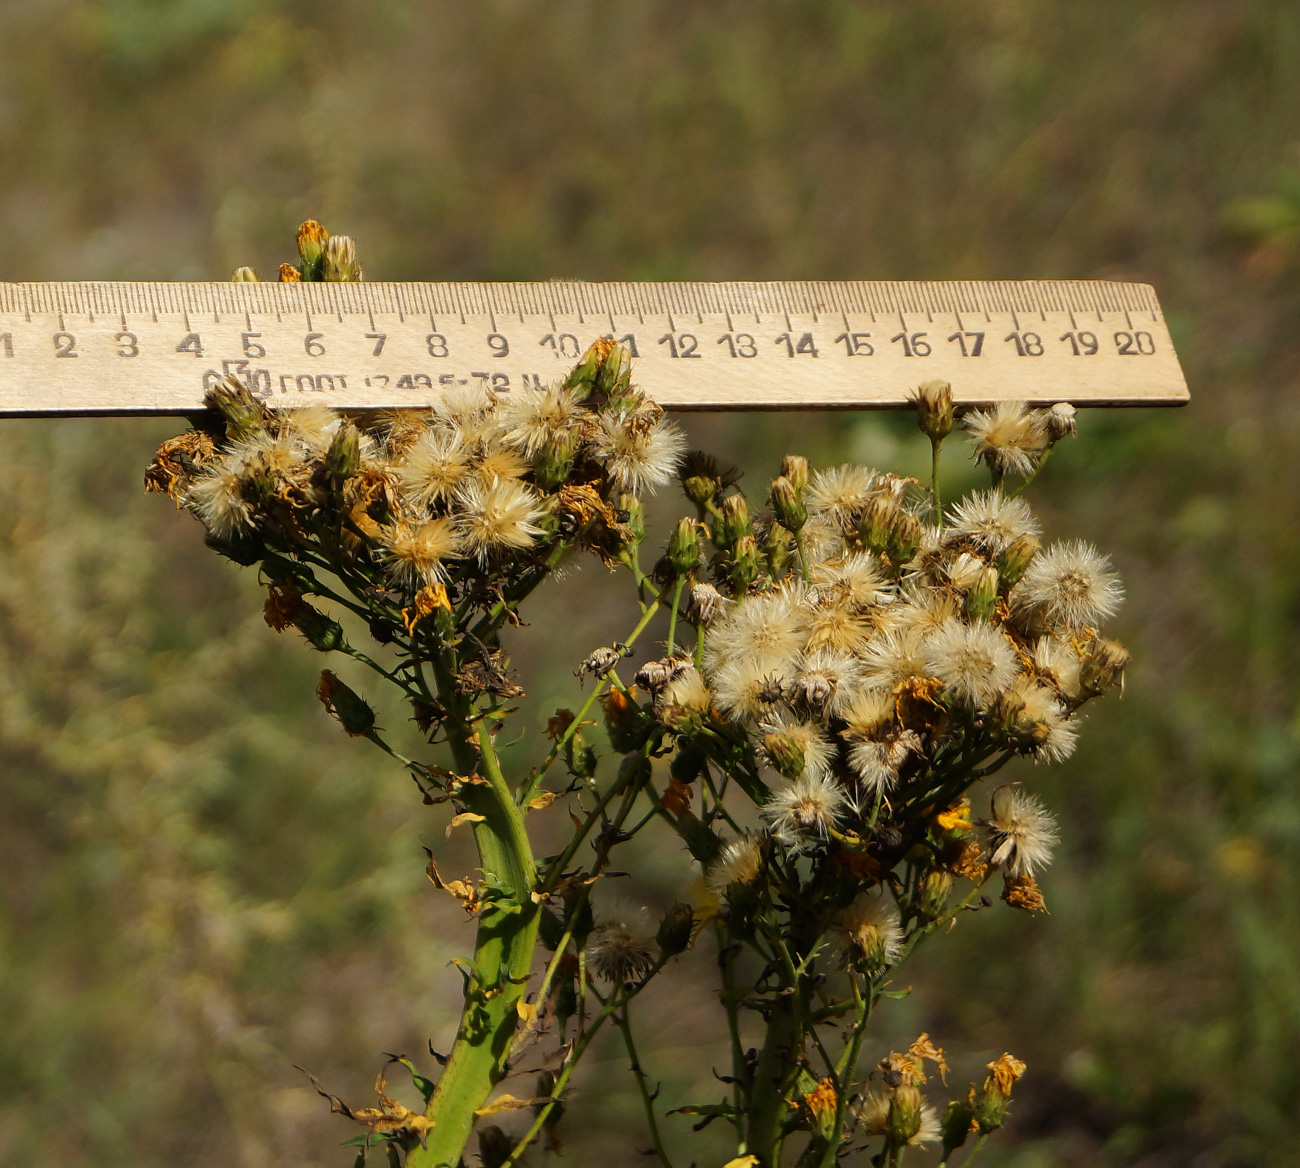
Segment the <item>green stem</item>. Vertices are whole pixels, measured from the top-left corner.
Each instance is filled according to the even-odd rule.
[[[937,525],[941,534],[943,530],[943,515],[940,494],[940,452],[942,443],[942,439],[931,439],[932,453],[932,493]]]
[[[473,827],[485,879],[503,890],[501,896],[485,901],[480,912],[471,973],[465,987],[465,1003],[453,1048],[425,1113],[436,1122],[425,1146],[413,1149],[407,1157],[407,1168],[457,1168],[474,1125],[477,1111],[505,1073],[510,1048],[519,1020],[518,1009],[533,962],[539,915],[531,896],[536,886],[536,869],[522,815],[502,774],[488,728],[481,722],[476,729],[477,753],[465,738],[453,737],[451,744],[459,768],[468,775],[480,765],[487,783],[466,785],[459,796],[467,809],[485,817]],[[459,725],[467,725],[462,710]]]
[[[803,1037],[800,1024],[802,1010],[798,1008],[799,987],[797,977],[792,980],[792,962],[786,950],[781,961],[784,985],[772,998],[764,1043],[754,1073],[748,1110],[747,1151],[758,1158],[760,1168],[779,1168],[785,1123],[789,1113],[787,1090],[798,1063]],[[756,936],[750,941],[758,949]]]
[[[539,783],[571,738],[580,730],[583,720],[605,688],[607,681],[603,679],[595,684],[592,691],[564,733],[553,745],[531,779],[521,785],[517,801],[524,806],[533,796]],[[661,603],[657,600],[646,608],[636,626],[622,643],[628,646],[633,645],[658,611]]]
[[[668,958],[660,957],[641,982],[621,996],[612,993],[600,1012],[589,1027],[583,1030],[566,1064],[552,1087],[551,1102],[540,1105],[533,1122],[507,1158],[501,1163],[501,1168],[512,1168],[536,1138],[567,1085],[583,1055],[593,1039],[613,1013],[634,999],[662,968]]]
[[[823,1153],[819,1168],[833,1168],[836,1163],[844,1130],[848,1095],[853,1083],[869,1016],[874,998],[872,994],[862,995],[857,976],[850,973],[855,1009],[855,1020],[851,1039],[836,1069],[836,1115],[832,1134]]]
[[[1044,452],[1034,470],[1023,481],[1019,487],[1007,497],[1011,498],[1017,497],[1031,485],[1041,472],[1051,454],[1053,447],[1049,446]],[[968,1157],[967,1164],[970,1158]]]
[[[665,1151],[654,1110],[654,1098],[650,1092],[647,1079],[636,1049],[630,1025],[630,1003],[624,1005],[620,1017],[617,1012],[614,1017],[615,1025],[620,1029],[643,1104],[656,1156],[665,1168],[672,1168],[672,1163]]]
[[[720,950],[718,960],[723,988],[722,1001],[727,1020],[731,1047],[733,1087],[733,1107],[736,1114],[731,1118],[738,1135],[737,1156],[744,1155],[746,1148],[743,1115],[746,1063],[740,1035],[737,997],[732,962],[735,950],[724,933],[722,926],[715,922],[715,937]]]
[[[794,538],[799,560],[802,576],[805,583],[811,583],[812,579],[810,566],[801,530],[794,532]]]
[[[963,1168],[967,1168],[975,1159],[987,1141],[988,1133],[981,1133],[973,1145],[970,1152],[963,1163]]]
[[[679,576],[676,581],[670,615],[670,620],[667,639],[667,654],[670,658],[675,655],[675,636],[681,596],[685,582],[685,577]]]

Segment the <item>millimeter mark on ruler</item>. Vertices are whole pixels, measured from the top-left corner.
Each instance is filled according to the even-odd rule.
[[[918,383],[937,378],[949,380],[959,405],[1007,400],[1085,405],[1173,405],[1186,403],[1189,393],[1153,289],[1149,285],[1106,281],[942,282],[558,283],[0,283],[0,414],[164,414],[196,411],[209,387],[232,375],[276,408],[320,404],[355,410],[428,406],[450,387],[480,385],[500,394],[549,384],[566,373],[595,339],[610,335],[632,349],[635,382],[668,409],[801,409],[902,407]]]

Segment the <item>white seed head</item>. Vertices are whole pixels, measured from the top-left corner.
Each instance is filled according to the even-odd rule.
[[[761,814],[769,824],[773,835],[791,851],[800,851],[825,835],[846,810],[845,795],[831,778],[805,776],[796,781],[782,786],[763,808]]]
[[[1064,697],[1075,700],[1082,696],[1080,673],[1081,659],[1076,649],[1052,636],[1043,636],[1036,643],[1033,655],[1036,668],[1053,684]]]
[[[871,641],[862,654],[862,681],[867,688],[889,691],[911,678],[926,676],[929,671],[927,648],[927,633],[903,626],[892,629]]]
[[[869,499],[875,472],[863,466],[844,464],[839,467],[818,471],[813,475],[804,501],[811,516],[823,516],[845,531],[852,526]]]
[[[617,489],[637,496],[670,482],[687,448],[686,438],[674,424],[664,419],[658,409],[642,408],[630,413],[608,413],[601,416],[593,443],[593,452],[604,464]]]
[[[816,717],[821,718],[838,714],[847,706],[862,683],[861,659],[847,650],[824,647],[802,654],[796,663],[791,689]]]
[[[731,662],[756,657],[783,660],[792,658],[803,646],[806,627],[805,618],[806,605],[802,588],[796,585],[739,600],[709,628],[705,646],[706,672],[712,672]]]
[[[711,708],[713,697],[701,673],[689,666],[672,675],[656,696],[656,710],[672,724],[689,715],[706,715]]]
[[[976,707],[988,705],[1014,682],[1018,671],[1017,658],[1012,644],[998,628],[981,621],[968,626],[957,620],[951,620],[925,638],[924,649],[928,673],[939,679],[958,701]]]
[[[881,729],[893,721],[895,714],[894,695],[890,689],[878,688],[862,688],[857,691],[840,715],[846,724],[844,734],[850,737],[866,738],[875,736]]]
[[[909,588],[904,595],[903,602],[891,608],[891,617],[897,621],[897,627],[925,634],[933,632],[958,616],[959,606],[955,597],[947,589],[929,588]]]
[[[1048,446],[1047,435],[1039,419],[1021,401],[1002,401],[990,410],[972,411],[962,419],[974,446],[976,461],[984,461],[998,477],[1010,472],[1026,476],[1032,472],[1038,458]]]
[[[530,546],[541,530],[533,521],[541,515],[538,499],[531,487],[514,479],[484,480],[475,476],[467,479],[457,492],[455,499],[460,517],[460,533],[466,551],[484,561],[489,552],[501,548],[518,549]]]
[[[866,608],[886,602],[888,598],[880,594],[890,586],[877,559],[867,552],[855,551],[842,556],[816,562],[811,566],[812,585],[810,591],[815,600],[836,603],[846,603],[857,608]]]
[[[996,866],[1004,866],[1014,876],[1032,875],[1035,869],[1049,863],[1054,845],[1058,840],[1054,819],[1037,798],[1016,784],[1000,786],[993,794],[991,814],[986,823],[991,851],[990,862]]]
[[[653,967],[655,950],[651,939],[636,934],[620,921],[610,921],[599,925],[591,934],[587,950],[588,962],[598,977],[616,986],[638,981]]]
[[[561,384],[540,390],[526,389],[515,392],[497,407],[502,426],[502,440],[529,458],[535,457],[547,446],[554,443],[566,443],[575,433],[583,431],[590,416],[577,401],[573,392]]]
[[[224,461],[208,468],[194,480],[187,493],[187,502],[209,532],[221,539],[229,539],[238,532],[250,529],[252,525],[252,510],[241,494],[242,474]]]
[[[380,557],[390,577],[397,583],[411,592],[445,578],[448,561],[457,558],[460,543],[454,522],[446,517],[423,523],[411,525],[400,523],[384,529]]]
[[[1034,558],[1011,597],[1017,609],[1036,611],[1049,625],[1075,629],[1093,626],[1118,611],[1123,598],[1123,590],[1118,575],[1111,570],[1109,559],[1083,540],[1050,545]]]
[[[491,391],[479,385],[451,386],[432,407],[431,421],[440,429],[451,428],[459,432],[464,441],[472,447],[491,440],[499,430],[501,422],[496,413],[498,399]]]
[[[449,498],[466,478],[470,468],[469,450],[460,431],[455,428],[426,430],[407,452],[398,472],[402,492],[418,504],[428,507]]]
[[[758,728],[763,737],[759,750],[776,769],[781,769],[772,755],[783,746],[793,747],[803,758],[802,775],[812,777],[820,777],[829,774],[837,750],[820,725],[800,720],[784,712],[774,712],[761,721]]]
[[[888,745],[877,740],[854,741],[849,750],[849,763],[866,793],[874,797],[893,789],[898,780],[898,771],[890,762],[890,751]]]
[[[882,891],[860,893],[852,903],[838,913],[831,927],[845,964],[852,964],[871,969],[881,969],[893,963],[901,952],[904,936],[898,908],[890,897]]]
[[[1010,544],[1023,535],[1039,536],[1040,529],[1027,503],[1021,498],[1007,498],[998,490],[973,493],[950,508],[946,537],[948,541],[969,537],[985,555],[996,557]]]
[[[732,884],[751,885],[759,878],[762,870],[762,852],[759,840],[749,835],[745,835],[724,846],[719,856],[708,868],[706,874],[706,886],[717,895],[723,895]]]
[[[341,415],[326,406],[318,405],[283,412],[279,417],[288,433],[310,452],[318,455],[325,453],[340,425]]]
[[[719,709],[735,720],[753,721],[766,716],[782,703],[793,672],[793,657],[784,657],[773,654],[759,654],[731,661],[717,669],[709,672],[709,680]]]

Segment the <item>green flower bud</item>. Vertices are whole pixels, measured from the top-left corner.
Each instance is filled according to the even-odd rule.
[[[328,233],[318,221],[308,219],[298,228],[297,245],[301,261],[300,268],[300,278],[304,281],[316,281],[321,280],[325,247],[329,237]]]
[[[916,554],[919,547],[923,531],[920,520],[915,516],[900,510],[896,514],[890,529],[886,551],[896,568],[908,563]]]
[[[976,1097],[973,1112],[973,1117],[983,1135],[1003,1127],[1009,1106],[1009,1099],[996,1091],[990,1091],[986,1089]]]
[[[805,757],[803,749],[790,737],[777,733],[767,733],[763,739],[763,753],[776,771],[787,779],[796,780],[805,770]]]
[[[579,441],[579,436],[571,431],[552,436],[543,444],[533,459],[534,477],[538,487],[545,491],[554,491],[566,482],[572,470]]]
[[[722,550],[731,550],[740,537],[753,534],[748,509],[744,496],[732,493],[721,501],[714,522],[713,542]]]
[[[793,535],[777,523],[769,522],[761,525],[760,534],[757,538],[762,555],[766,558],[768,574],[774,579],[783,579],[792,563],[796,549]]]
[[[254,270],[250,267],[245,266],[236,269],[231,278],[232,282],[258,282],[258,278]]]
[[[623,495],[618,498],[617,508],[628,517],[623,521],[631,533],[633,544],[640,544],[644,539],[646,532],[644,513],[640,500],[634,495]]]
[[[331,670],[323,670],[317,689],[317,696],[328,712],[339,720],[346,732],[351,736],[363,736],[373,729],[375,722],[374,710],[359,695],[343,682]]]
[[[676,575],[680,577],[688,575],[698,569],[702,561],[702,551],[700,543],[698,522],[689,518],[681,518],[669,542],[667,552],[669,560]]]
[[[780,475],[771,485],[771,501],[777,520],[784,528],[792,533],[800,532],[807,520],[807,511],[799,493],[789,479]]]
[[[898,510],[896,504],[883,496],[877,495],[869,500],[859,518],[858,530],[860,540],[867,549],[878,554],[884,553],[889,545],[891,533]]]
[[[338,650],[346,644],[344,633],[341,624],[304,602],[294,606],[290,619],[293,626],[299,630],[313,647],[319,651],[325,652]]]
[[[920,1091],[914,1086],[904,1084],[895,1089],[889,1107],[887,1122],[887,1137],[893,1146],[905,1146],[921,1129],[923,1100]]]
[[[941,1122],[942,1156],[944,1160],[948,1159],[951,1153],[964,1145],[968,1137],[973,1119],[973,1111],[970,1105],[957,1101],[951,1101],[945,1110]]]
[[[244,439],[264,434],[271,415],[246,387],[233,376],[226,376],[205,394],[205,404],[219,412],[225,419],[227,426],[227,437],[231,439]]]
[[[679,902],[670,907],[660,922],[657,932],[656,939],[664,956],[673,956],[684,951],[690,944],[694,927],[694,915],[690,904]]]
[[[942,915],[953,885],[953,878],[950,873],[940,870],[935,870],[926,874],[918,887],[916,897],[916,905],[919,915],[927,920],[936,920]]]
[[[724,894],[725,912],[728,928],[732,935],[742,939],[753,932],[755,916],[760,907],[758,890],[755,886],[733,881],[727,887]]]
[[[341,483],[356,474],[360,466],[360,436],[355,426],[347,421],[343,421],[334,435],[325,456],[324,463],[326,470],[336,482]]]
[[[610,403],[615,403],[631,394],[631,351],[625,343],[618,342],[612,344],[596,372],[594,386],[595,392]]]
[[[1003,587],[1008,589],[1020,581],[1041,546],[1039,539],[1030,533],[1019,537],[1006,547],[998,558],[997,565]]]
[[[706,824],[689,808],[675,814],[673,818],[673,827],[694,859],[705,866],[713,862],[722,850],[722,842],[710,827]]]
[[[220,555],[243,567],[251,566],[261,560],[266,554],[266,546],[256,533],[235,532],[226,540],[208,532],[204,539],[205,545]]]
[[[718,488],[717,479],[706,475],[697,474],[684,476],[681,481],[684,492],[690,501],[703,512],[712,505]]]
[[[947,381],[933,380],[921,384],[913,394],[917,410],[919,428],[934,442],[942,441],[954,428],[954,409],[951,386]]]
[[[597,767],[598,755],[579,730],[573,734],[565,744],[563,755],[567,771],[574,778],[584,781],[594,777]]]
[[[614,342],[608,337],[596,339],[569,374],[565,386],[576,393],[580,398],[584,398],[593,391],[597,376],[607,356],[612,350]]]
[[[347,236],[333,236],[326,241],[323,255],[321,279],[331,282],[359,282],[363,275],[356,259],[354,239]]]
[[[547,950],[553,952],[557,949],[564,936],[565,928],[564,923],[556,912],[544,906],[538,913],[538,930],[540,939]]]
[[[752,535],[744,535],[737,540],[731,556],[731,562],[728,572],[728,577],[737,595],[741,595],[748,590],[761,573],[761,559],[756,542]]]
[[[966,595],[966,615],[970,621],[989,620],[994,615],[998,593],[999,574],[996,568],[988,567],[979,572],[975,582]]]
[[[1130,659],[1130,653],[1117,642],[1096,637],[1080,663],[1080,687],[1086,694],[1099,695],[1122,680],[1124,671]]]
[[[786,455],[781,464],[779,475],[790,482],[798,497],[802,499],[807,486],[809,475],[809,463],[805,457],[796,455]]]

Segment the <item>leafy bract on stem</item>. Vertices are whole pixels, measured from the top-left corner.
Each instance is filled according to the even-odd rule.
[[[471,824],[479,854],[479,881],[443,881],[431,853],[429,877],[478,919],[473,956],[459,963],[465,1000],[455,1042],[438,1075],[408,1066],[427,1102],[421,1118],[384,1103],[364,1140],[414,1168],[455,1168],[478,1125],[482,1158],[494,1168],[519,1162],[537,1138],[557,1138],[576,1065],[608,1022],[623,1036],[657,1160],[667,1165],[676,1136],[632,1028],[631,1002],[711,931],[718,951],[720,1060],[730,1067],[720,1099],[682,1102],[672,1112],[731,1125],[738,1163],[774,1168],[794,1144],[798,1164],[830,1166],[850,1148],[874,1148],[875,1164],[897,1164],[908,1147],[938,1142],[945,1156],[1001,1127],[1022,1064],[1006,1054],[983,1084],[937,1105],[926,1101],[947,1078],[945,1053],[922,1034],[906,1051],[870,1050],[873,1011],[902,990],[896,972],[923,942],[993,904],[986,891],[996,874],[1010,908],[1046,911],[1036,880],[1058,839],[1053,819],[1022,777],[985,794],[980,787],[1011,762],[1060,763],[1074,751],[1080,707],[1122,681],[1128,653],[1099,632],[1123,596],[1106,558],[1078,541],[1042,546],[1040,525],[1020,494],[1075,423],[1073,410],[1007,403],[960,418],[993,485],[943,508],[938,451],[959,420],[946,382],[918,387],[918,423],[933,446],[931,483],[854,465],[818,469],[788,455],[762,501],[747,500],[733,472],[695,451],[633,380],[629,350],[605,337],[557,384],[505,394],[455,387],[427,411],[349,418],[321,407],[278,411],[231,379],[212,391],[210,417],[161,448],[146,481],[198,516],[215,551],[260,571],[270,626],[299,632],[315,650],[348,656],[404,700],[429,749],[409,758],[395,747],[364,696],[326,669],[317,694],[348,735],[372,741],[409,772],[427,804],[450,803],[454,824]],[[630,578],[634,602],[623,641],[593,649],[577,665],[577,711],[557,710],[528,770],[510,774],[497,743],[520,695],[501,638],[567,556],[589,553]],[[651,924],[616,908],[604,889],[614,853],[643,830],[675,833],[702,876],[695,891]],[[308,223],[299,234],[301,262],[282,279],[359,279],[354,247]],[[692,505],[647,568],[642,496],[677,477]],[[529,812],[567,801],[574,830],[555,854],[535,856]],[[538,1088],[530,1098],[492,1092],[538,1058]],[[482,1119],[519,1110],[533,1118],[512,1134]],[[633,668],[628,658],[662,632],[663,653]]]

